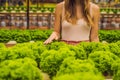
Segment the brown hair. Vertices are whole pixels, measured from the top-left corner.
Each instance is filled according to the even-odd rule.
[[[76,0],[64,0],[65,2],[65,18],[67,21],[73,23],[71,24],[75,24],[78,19],[76,13],[76,8],[75,10],[76,5],[76,1],[75,3]],[[82,9],[82,13],[84,18],[88,24],[88,25],[92,26],[93,23],[92,20],[90,13],[90,1],[88,0],[79,0],[79,4],[81,5]]]

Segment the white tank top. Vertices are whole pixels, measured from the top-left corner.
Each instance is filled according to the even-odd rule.
[[[61,38],[62,40],[71,41],[89,41],[90,31],[91,31],[91,27],[87,25],[87,22],[82,18],[78,20],[76,24],[73,24],[71,23],[66,20],[62,20],[62,24],[61,27],[62,25],[61,34],[62,35]],[[63,6],[62,19],[64,18],[64,8]]]

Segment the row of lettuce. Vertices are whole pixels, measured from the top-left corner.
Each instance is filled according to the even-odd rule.
[[[52,30],[0,30],[0,42],[9,42],[7,41],[14,40],[18,42],[18,43],[27,42],[32,41],[30,40],[39,41],[43,41],[47,39],[50,35],[52,32]],[[106,30],[101,30],[100,29],[99,34],[100,41],[106,41],[110,43],[113,42],[118,42],[116,41],[120,40],[120,34],[119,36],[120,32],[119,30],[104,31]]]
[[[91,42],[93,43],[83,42],[75,46],[64,44],[66,43],[60,42],[54,42],[48,45],[44,45],[43,42],[27,43],[20,43],[13,47],[7,48],[1,42],[0,47],[0,80],[44,80],[42,74],[43,72],[49,74],[51,80],[104,80],[103,74],[105,75],[107,74],[113,76],[113,80],[120,80],[120,41],[113,43],[99,43]]]

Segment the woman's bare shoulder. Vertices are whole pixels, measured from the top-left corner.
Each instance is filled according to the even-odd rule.
[[[59,3],[56,5],[56,8],[59,8],[61,10],[64,4],[64,1]]]
[[[99,10],[100,9],[98,5],[94,3],[90,2],[91,8],[94,10]]]
[[[64,2],[61,2],[57,4],[55,10],[56,15],[61,15],[62,14],[62,10],[63,8]]]

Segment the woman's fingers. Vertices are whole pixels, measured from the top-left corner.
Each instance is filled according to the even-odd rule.
[[[56,40],[60,39],[56,36],[55,39]]]
[[[52,42],[54,39],[57,40],[58,40],[59,37],[57,36],[55,32],[44,42],[44,44],[48,44]]]
[[[48,44],[48,38],[44,43],[44,44]]]
[[[47,40],[43,43],[46,44],[50,43],[49,42],[49,40]]]
[[[48,44],[52,42],[52,39],[47,39],[44,43],[44,44]]]

